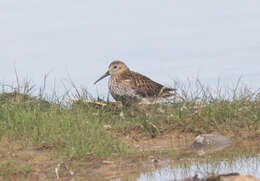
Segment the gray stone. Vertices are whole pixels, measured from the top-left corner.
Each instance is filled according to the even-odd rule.
[[[209,134],[202,134],[197,136],[194,141],[192,145],[193,150],[198,154],[201,155],[205,155],[203,154],[209,153],[216,152],[214,151],[220,150],[231,144],[231,141],[226,137],[217,133],[213,133]]]

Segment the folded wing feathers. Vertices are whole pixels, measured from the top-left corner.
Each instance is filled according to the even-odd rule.
[[[176,89],[170,88],[168,88],[152,80],[145,76],[135,72],[130,72],[130,71],[123,74],[122,75],[123,79],[126,80],[131,80],[131,88],[135,90],[136,94],[137,94],[144,97],[152,97],[159,96],[166,97],[174,95],[175,94],[170,93],[170,91],[176,91]]]

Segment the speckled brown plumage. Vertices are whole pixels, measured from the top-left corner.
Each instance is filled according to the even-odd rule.
[[[111,94],[114,99],[118,101],[122,101],[125,104],[131,104],[145,99],[156,98],[163,98],[175,95],[170,91],[175,91],[175,89],[169,88],[166,87],[158,83],[143,75],[136,72],[130,70],[123,62],[119,61],[113,61],[109,66],[109,70],[99,79],[94,83],[96,83],[105,77],[109,75],[111,75],[110,79],[109,80],[109,89]]]

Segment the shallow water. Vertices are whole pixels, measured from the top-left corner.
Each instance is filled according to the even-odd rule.
[[[211,162],[207,162],[207,160],[197,160],[189,161],[186,163],[169,165],[165,167],[155,170],[151,172],[143,173],[138,177],[137,181],[162,181],[166,180],[168,181],[173,180],[177,180],[189,177],[193,177],[197,174],[199,178],[205,177],[212,173],[219,174],[232,173],[249,174],[256,177],[260,178],[260,155],[253,157],[242,157],[232,160],[226,160]],[[121,181],[120,179],[116,179],[116,181]]]

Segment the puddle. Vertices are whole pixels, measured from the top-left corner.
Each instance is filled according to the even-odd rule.
[[[232,173],[249,174],[256,177],[260,178],[260,154],[255,157],[241,157],[237,159],[231,160],[225,160],[212,162],[208,162],[205,159],[201,160],[192,160],[179,164],[169,165],[165,167],[147,173],[143,173],[135,180],[140,181],[165,181],[180,180],[188,177],[192,177],[197,174],[199,178],[205,177],[213,173],[218,174]],[[116,179],[115,181],[132,180],[130,179],[125,179],[128,177],[124,177],[124,179]]]

